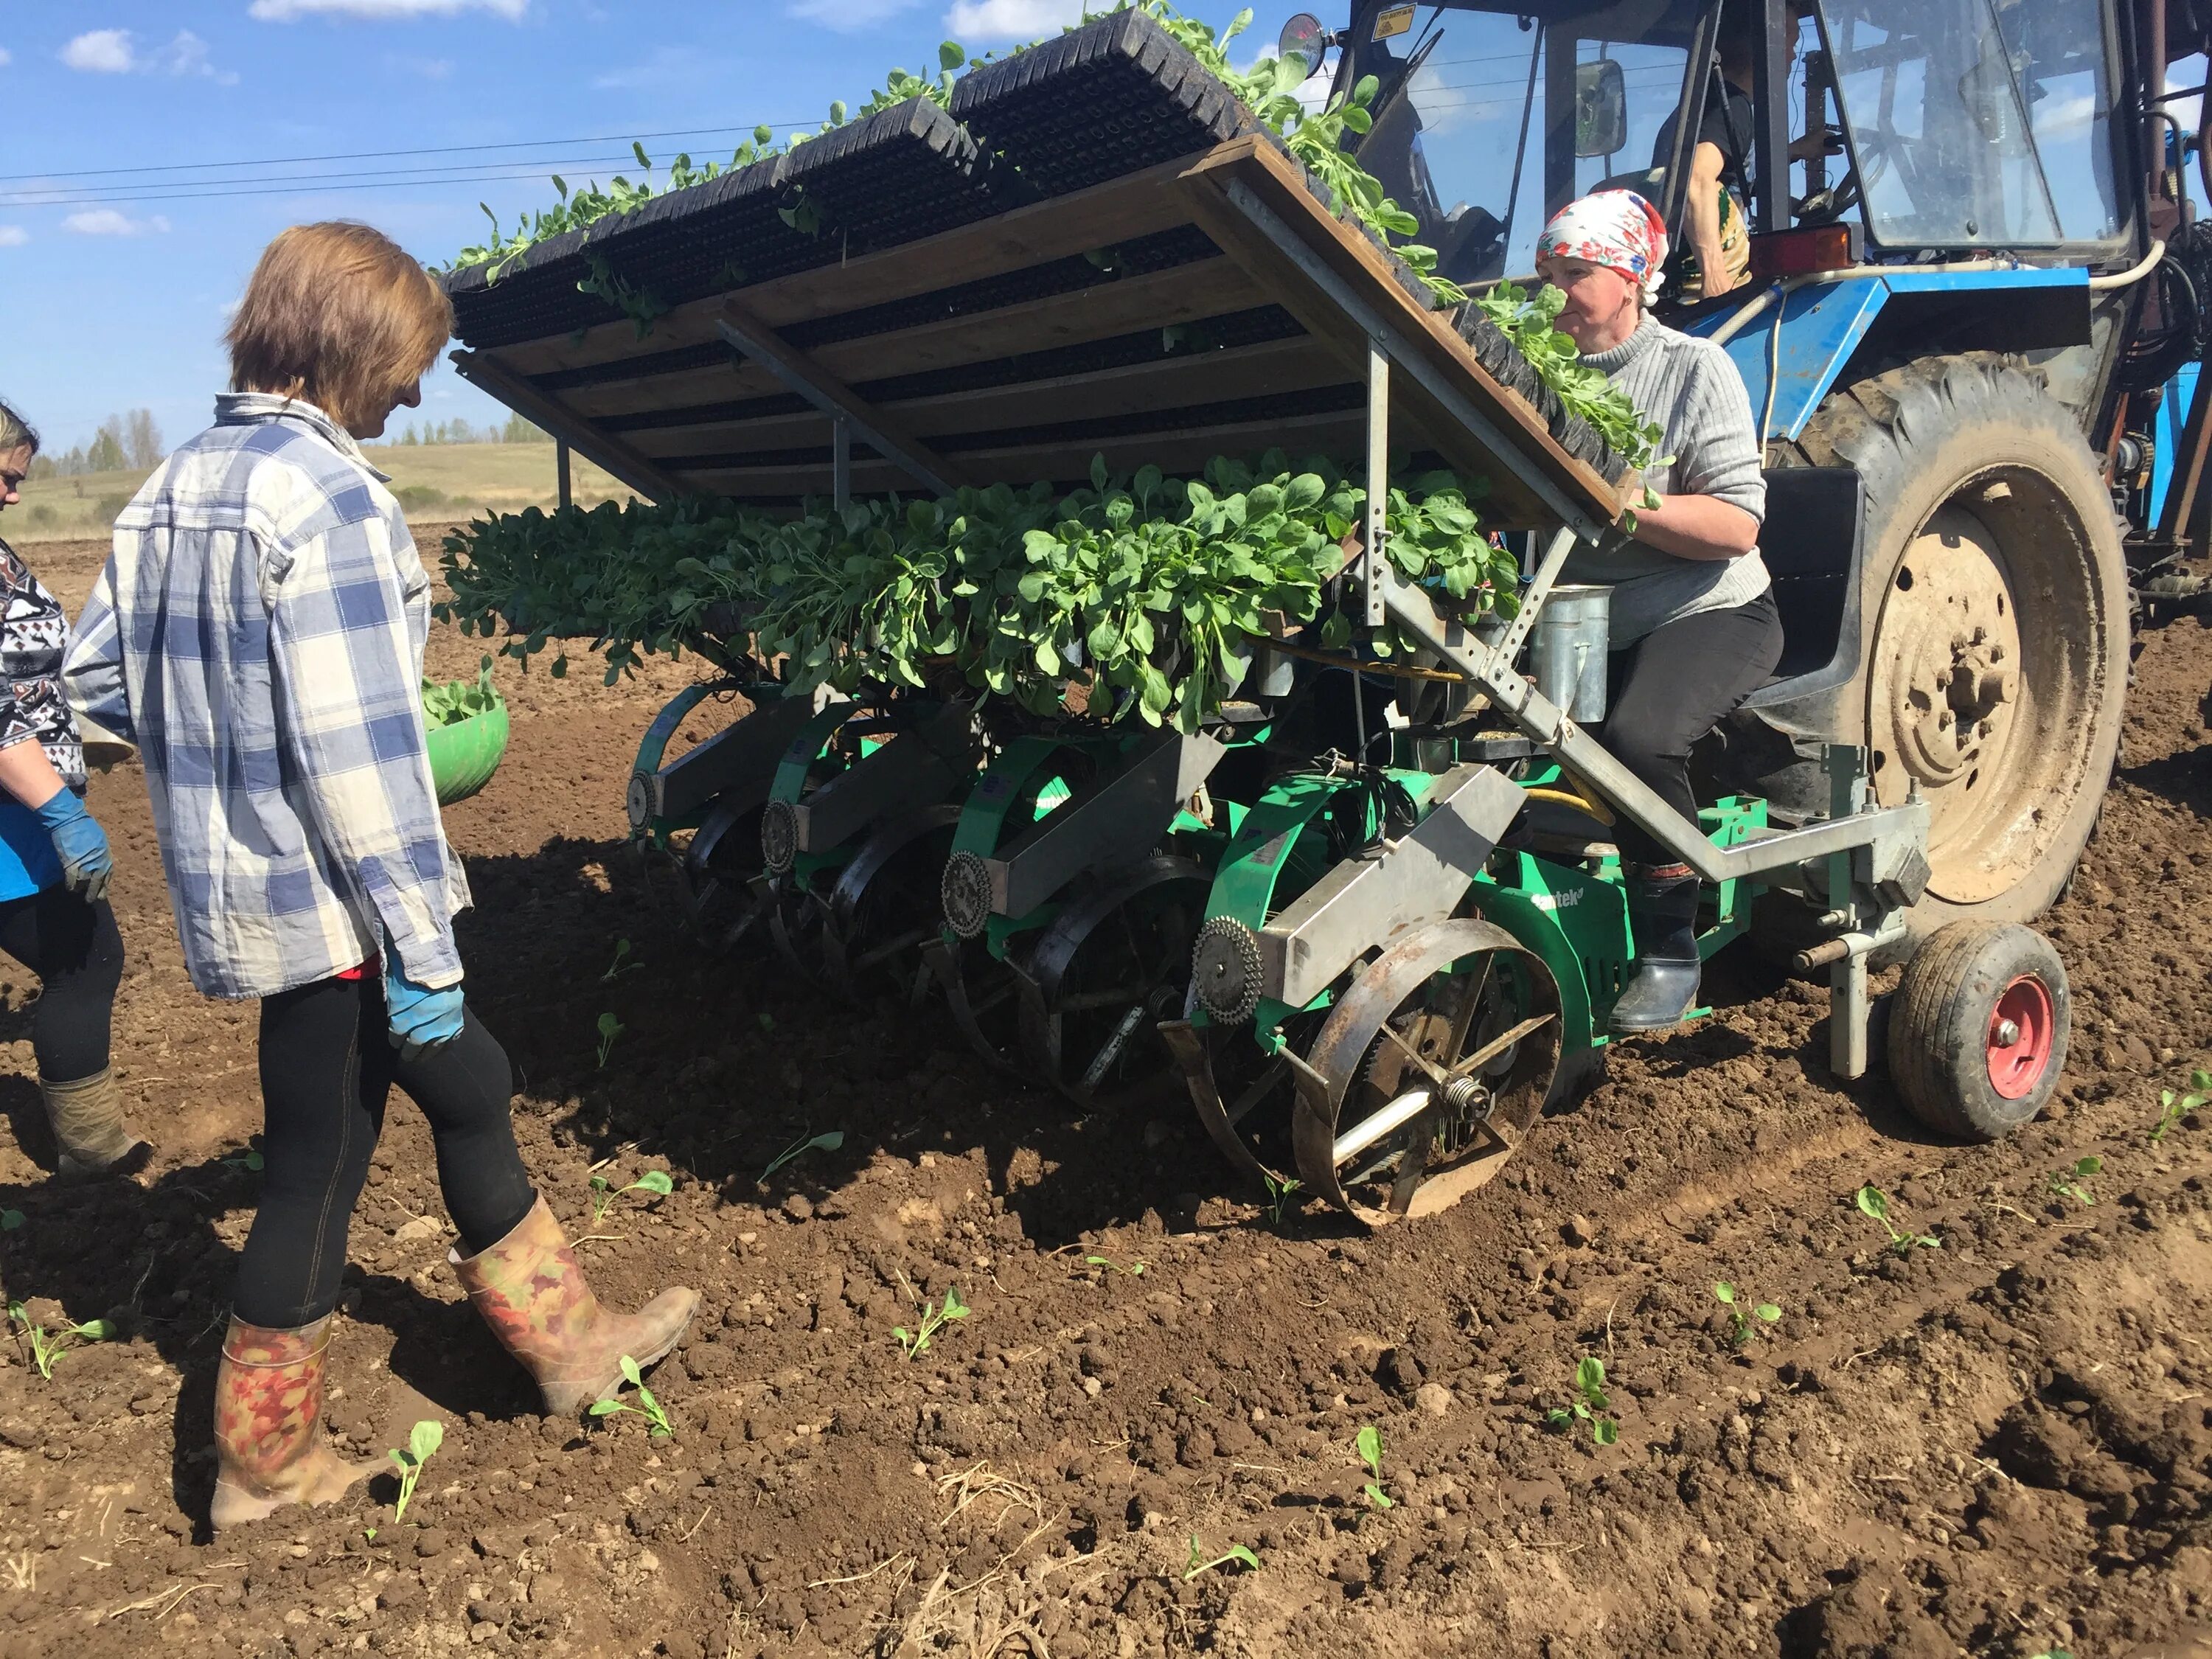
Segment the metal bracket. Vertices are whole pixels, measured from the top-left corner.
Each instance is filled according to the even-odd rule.
[[[1385,615],[1382,572],[1386,567],[1390,379],[1390,360],[1381,341],[1370,336],[1368,350],[1366,514],[1363,558],[1364,622],[1370,628],[1383,625]]]
[[[732,787],[757,786],[763,800],[787,746],[814,711],[805,698],[784,698],[764,703],[650,776],[636,773],[631,781],[633,823],[641,805],[646,819],[684,817]]]
[[[846,455],[847,487],[849,490],[849,443],[855,435],[940,496],[951,495],[959,479],[957,471],[805,354],[792,347],[773,329],[731,300],[725,300],[716,326],[725,343],[763,367],[779,381],[831,418],[834,427],[842,428]]]
[[[972,705],[954,702],[927,722],[925,729],[905,732],[862,757],[844,772],[821,785],[793,805],[796,850],[804,853],[824,852],[840,846],[884,814],[902,805],[943,800],[957,785],[956,758],[964,751],[970,774],[981,756],[972,729]]]
[[[1521,787],[1494,768],[1468,763],[1455,767],[1438,780],[1432,809],[1419,824],[1376,857],[1341,860],[1256,935],[1260,952],[1261,995],[1301,1008],[1331,985],[1366,951],[1382,945],[1407,927],[1450,915],[1525,802]]]

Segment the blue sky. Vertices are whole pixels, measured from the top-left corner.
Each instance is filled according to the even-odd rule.
[[[34,0],[0,14],[0,390],[61,450],[86,440],[108,413],[149,406],[173,444],[204,425],[227,369],[219,335],[260,247],[286,224],[332,216],[375,223],[426,260],[440,264],[486,228],[479,201],[506,218],[550,198],[549,172],[577,179],[626,171],[629,135],[819,124],[833,98],[860,101],[894,64],[924,72],[948,36],[978,50],[1051,33],[1081,10],[1078,0]],[[483,422],[503,411],[442,367],[426,385],[425,417]],[[700,158],[735,145],[735,133],[644,141],[656,162],[687,146]],[[1254,41],[1271,40],[1295,4],[1260,6]],[[1238,9],[1233,1],[1194,0],[1185,9],[1220,25]],[[431,153],[369,159],[299,160],[398,150]]]

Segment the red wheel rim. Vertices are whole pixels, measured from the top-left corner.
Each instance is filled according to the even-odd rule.
[[[1992,1088],[2002,1099],[2019,1100],[2031,1094],[2045,1075],[2054,1050],[2057,1016],[2050,991],[2039,977],[2024,975],[2013,981],[2001,995],[1990,1018],[1986,1040],[1988,1073]]]

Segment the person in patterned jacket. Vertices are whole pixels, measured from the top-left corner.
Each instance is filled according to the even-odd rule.
[[[0,542],[0,947],[39,976],[43,989],[33,1016],[33,1048],[42,1094],[64,1178],[134,1173],[149,1161],[152,1149],[125,1127],[120,1093],[109,1064],[112,1012],[124,963],[124,949],[106,893],[113,865],[106,836],[83,805],[85,753],[58,679],[70,630],[61,605],[3,539]],[[0,511],[15,505],[40,441],[27,422],[0,404]]]
[[[395,407],[411,406],[453,325],[447,298],[419,262],[368,226],[331,222],[287,229],[264,250],[229,328],[233,391],[217,397],[215,424],[167,458],[125,510],[64,668],[76,712],[143,750],[144,773],[188,972],[206,995],[260,999],[259,1065],[264,1115],[262,1196],[244,1248],[214,1397],[218,1474],[210,1518],[217,1530],[290,1504],[332,1501],[379,1466],[341,1461],[320,1431],[325,1361],[354,1212],[394,1083],[420,1107],[431,1130],[441,1193],[462,1245],[450,1258],[477,1310],[538,1382],[548,1414],[574,1414],[673,1349],[697,1306],[695,1291],[671,1288],[635,1316],[601,1306],[521,1161],[511,1125],[513,1074],[506,1051],[466,1006],[452,917],[470,898],[461,862],[446,841],[432,779],[420,692],[431,586],[397,501],[357,441],[379,437]]]

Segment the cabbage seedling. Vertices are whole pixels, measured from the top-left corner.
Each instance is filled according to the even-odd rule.
[[[906,1358],[910,1361],[932,1346],[933,1339],[947,1323],[966,1319],[972,1310],[961,1300],[957,1286],[949,1286],[941,1310],[934,1304],[925,1304],[918,1329],[911,1334],[903,1328],[896,1328],[893,1334],[902,1346]]]
[[[26,1224],[26,1216],[20,1210],[7,1208],[0,1210],[0,1232],[9,1232],[21,1229]]]
[[[1092,1255],[1084,1257],[1086,1265],[1103,1267],[1109,1275],[1117,1273],[1132,1277],[1142,1277],[1149,1265],[1141,1260],[1133,1260],[1131,1265],[1125,1267],[1118,1265],[1106,1256]]]
[[[1911,1232],[1900,1230],[1890,1218],[1887,1196],[1879,1188],[1870,1184],[1861,1187],[1856,1196],[1856,1207],[1863,1213],[1881,1222],[1889,1235],[1890,1249],[1901,1256],[1909,1256],[1915,1249],[1941,1249],[1942,1240],[1935,1235]]]
[[[612,963],[607,971],[602,975],[602,982],[611,982],[624,972],[639,970],[644,965],[641,963],[630,960],[632,951],[631,942],[626,938],[617,941]]]
[[[623,1379],[635,1389],[639,1405],[633,1407],[615,1397],[597,1401],[590,1407],[589,1415],[602,1419],[623,1413],[631,1413],[646,1417],[652,1437],[668,1437],[673,1434],[672,1422],[649,1389],[644,1384],[640,1366],[633,1358],[625,1354],[619,1360]]]
[[[1395,1505],[1382,1487],[1382,1440],[1379,1428],[1370,1425],[1360,1428],[1355,1441],[1356,1450],[1372,1477],[1364,1486],[1364,1494],[1374,1509],[1387,1510]]]
[[[2148,1138],[2153,1143],[2162,1140],[2169,1130],[2191,1115],[2212,1097],[2212,1071],[2200,1069],[2191,1072],[2189,1091],[2179,1094],[2170,1090],[2160,1090],[2160,1115],[2149,1133]]]
[[[9,1302],[7,1313],[29,1345],[33,1364],[42,1378],[52,1380],[54,1364],[77,1341],[94,1342],[109,1340],[116,1334],[114,1325],[104,1319],[65,1325],[50,1336],[41,1326],[31,1321],[21,1302]]]
[[[1565,1431],[1578,1419],[1590,1424],[1594,1443],[1609,1447],[1618,1441],[1619,1424],[1609,1415],[1610,1401],[1603,1389],[1606,1374],[1603,1363],[1592,1355],[1580,1360],[1575,1374],[1575,1385],[1578,1396],[1568,1407],[1551,1409],[1546,1419],[1550,1426]]]
[[[2097,1201],[2086,1182],[2087,1178],[2100,1173],[2102,1168],[2101,1158],[2093,1155],[2081,1158],[2070,1168],[2051,1171],[2047,1177],[2047,1187],[2054,1195],[2062,1198],[2070,1197],[2086,1206],[2094,1206]]]
[[[1756,1327],[1738,1300],[1735,1287],[1729,1282],[1718,1281],[1713,1285],[1713,1293],[1727,1308],[1732,1322],[1734,1340],[1737,1346],[1746,1346],[1755,1333]],[[1761,1322],[1771,1324],[1779,1321],[1784,1310],[1776,1304],[1758,1304],[1751,1311]]]
[[[387,1455],[399,1471],[399,1491],[393,1514],[395,1523],[404,1517],[428,1458],[440,1449],[443,1437],[442,1425],[435,1420],[419,1420],[411,1427],[407,1448],[389,1449]]]
[[[597,1068],[605,1070],[615,1042],[627,1030],[612,1011],[606,1011],[599,1017],[597,1026],[601,1039],[597,1052]]]
[[[1192,1535],[1189,1540],[1190,1548],[1188,1561],[1183,1577],[1186,1583],[1208,1571],[1221,1568],[1233,1562],[1242,1564],[1249,1570],[1256,1571],[1260,1564],[1257,1557],[1248,1547],[1234,1544],[1224,1553],[1210,1559],[1205,1559],[1205,1553],[1197,1536]]]
[[[593,1194],[593,1223],[598,1224],[621,1194],[635,1190],[643,1190],[650,1195],[665,1197],[672,1192],[672,1181],[665,1172],[650,1170],[636,1181],[619,1188],[613,1188],[605,1177],[596,1174],[591,1176],[589,1184]]]
[[[1270,1218],[1273,1224],[1279,1225],[1283,1220],[1286,1205],[1291,1194],[1302,1188],[1303,1182],[1296,1177],[1279,1177],[1270,1171],[1262,1171],[1270,1200]]]
[[[845,1137],[842,1130],[833,1130],[812,1137],[798,1140],[778,1155],[762,1172],[757,1184],[763,1186],[782,1168],[809,1152],[818,1151],[836,1151],[842,1147]]]

